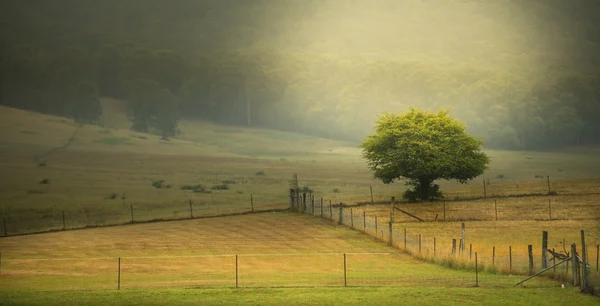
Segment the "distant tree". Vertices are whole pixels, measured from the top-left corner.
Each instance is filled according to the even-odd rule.
[[[177,98],[167,89],[160,86],[157,82],[146,79],[138,79],[129,83],[128,89],[129,93],[128,97],[130,112],[130,118],[133,122],[132,129],[138,131],[148,133],[156,129],[164,139],[174,136],[176,131],[177,121],[179,119],[178,112]]]
[[[102,109],[99,98],[97,85],[90,82],[81,82],[75,86],[73,100],[73,116],[76,122],[81,123],[98,123],[99,119],[102,114]]]
[[[447,111],[440,111],[436,113],[412,108],[404,114],[385,113],[379,117],[374,134],[367,137],[361,145],[363,149],[363,156],[367,161],[375,177],[387,184],[401,178],[409,179],[406,184],[415,188],[404,193],[406,197],[412,200],[420,199],[425,200],[441,197],[438,185],[431,185],[437,179],[455,180],[464,183],[480,175],[486,170],[490,160],[488,156],[480,150],[483,142],[465,132],[465,126],[459,121],[449,116]]]

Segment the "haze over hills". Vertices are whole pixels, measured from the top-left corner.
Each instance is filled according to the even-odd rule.
[[[383,111],[402,111],[410,105],[430,109],[451,108],[451,114],[466,122],[470,132],[483,139],[489,148],[516,149],[550,149],[570,146],[599,144],[600,129],[599,23],[593,12],[600,10],[598,1],[379,1],[237,1],[187,0],[73,1],[8,0],[0,3],[1,87],[0,104],[76,118],[81,121],[96,122],[100,116],[99,97],[111,97],[127,101],[133,129],[144,132],[157,132],[169,137],[177,134],[177,118],[201,119],[223,124],[270,128],[356,142],[369,133],[377,114]]]

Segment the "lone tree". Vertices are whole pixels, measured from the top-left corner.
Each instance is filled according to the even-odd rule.
[[[490,160],[488,156],[480,149],[482,141],[466,133],[464,124],[448,115],[447,109],[436,113],[412,108],[406,113],[402,114],[384,113],[378,119],[375,134],[368,136],[360,146],[364,149],[362,156],[368,160],[368,164],[375,177],[388,184],[397,179],[403,178],[408,179],[407,185],[413,187],[405,192],[404,197],[413,201],[418,199],[425,200],[438,198],[442,196],[438,185],[432,183],[438,179],[450,180],[455,179],[462,184],[480,175],[486,170]]]

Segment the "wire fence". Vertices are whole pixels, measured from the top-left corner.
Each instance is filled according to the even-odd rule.
[[[237,254],[188,256],[69,258],[11,259],[1,260],[0,281],[4,290],[18,289],[23,290],[83,290],[177,288],[245,288],[268,287],[322,287],[417,286],[423,283],[444,287],[465,287],[474,285],[474,276],[463,273],[451,273],[444,275],[425,274],[417,271],[399,259],[397,253],[316,253],[312,254]]]
[[[110,226],[137,223],[160,221],[179,220],[233,215],[260,212],[283,210],[287,210],[287,204],[274,203],[269,201],[265,201],[255,195],[209,195],[203,200],[172,201],[168,203],[149,204],[145,203],[128,203],[124,201],[115,204],[82,209],[75,207],[67,211],[53,208],[45,210],[23,209],[14,209],[8,212],[4,211],[0,219],[0,236],[10,236],[95,227]]]
[[[425,236],[418,232],[409,231],[397,223],[390,222],[391,218],[390,205],[386,205],[387,216],[381,216],[383,210],[379,208],[380,216],[370,216],[368,207],[347,207],[342,204],[325,203],[321,200],[315,203],[312,198],[310,202],[291,202],[292,210],[309,214],[331,220],[354,229],[368,234],[401,250],[405,251],[428,262],[440,264],[452,268],[483,271],[495,274],[518,275],[531,275],[542,270],[543,261],[541,249],[531,253],[528,245],[517,244],[503,247],[487,246],[463,242],[461,238],[440,240],[433,236]],[[591,272],[589,281],[596,293],[600,292],[600,244],[591,245],[586,243],[588,268]],[[574,280],[573,270],[568,263],[554,268],[545,273],[551,278],[566,281]],[[551,267],[561,259],[550,255],[547,259],[547,266]],[[558,253],[565,255],[570,255],[562,250],[554,250]],[[581,271],[575,277],[582,278]],[[397,217],[394,213],[395,222]]]

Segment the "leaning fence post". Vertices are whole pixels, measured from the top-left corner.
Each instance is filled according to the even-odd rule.
[[[533,263],[533,254],[532,245],[528,245],[528,249],[529,265],[529,275],[532,275],[533,273],[534,266]]]

